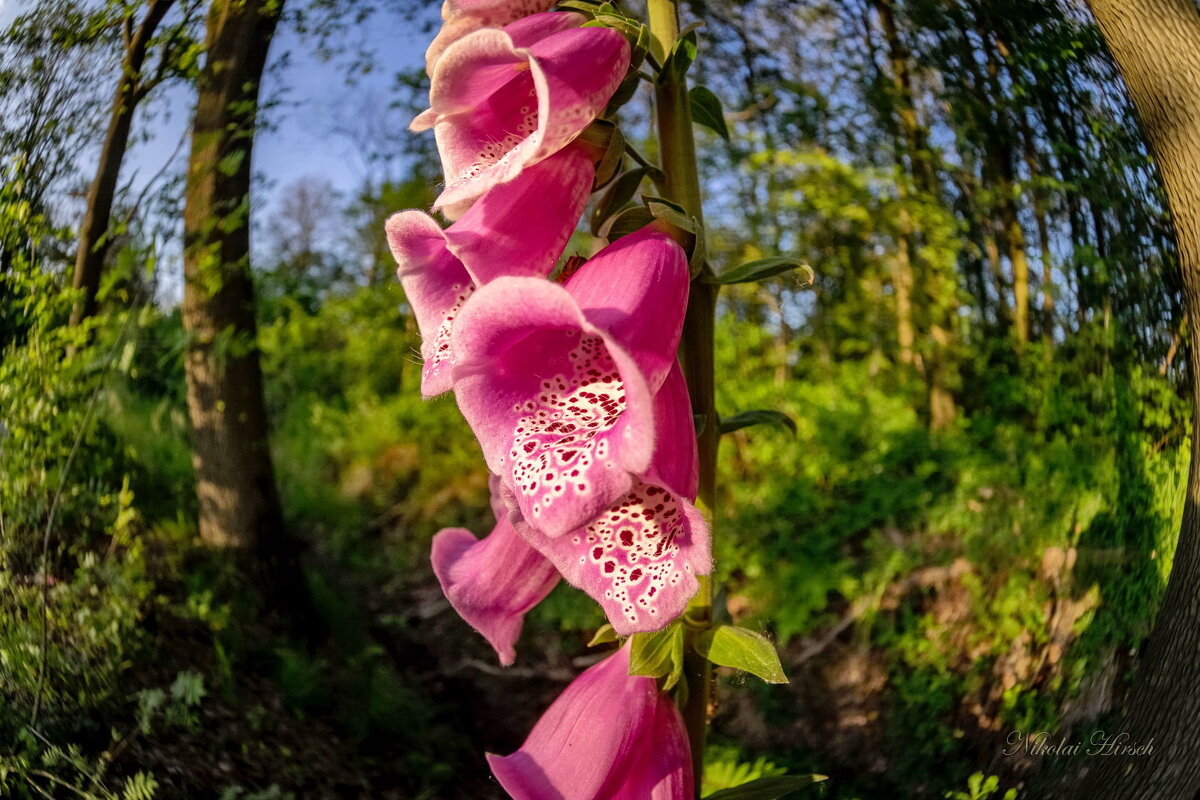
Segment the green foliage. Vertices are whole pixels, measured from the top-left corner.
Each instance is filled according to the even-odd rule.
[[[800,274],[799,281],[805,285],[813,281],[813,271],[811,267],[788,257],[775,256],[750,261],[728,269],[708,279],[708,282],[725,285],[763,281],[778,275],[797,270]]]
[[[733,788],[720,791],[708,796],[712,800],[781,800],[824,780],[826,776],[785,776],[764,778]]]
[[[669,690],[677,684],[682,676],[685,643],[684,626],[681,622],[675,622],[660,631],[649,633],[638,633],[633,635],[630,656],[630,674],[657,678],[664,677],[663,689]]]
[[[913,409],[919,388],[872,359],[792,366],[779,358],[769,326],[727,317],[719,332],[719,406],[777,408],[797,420],[797,437],[757,436],[741,431],[723,437],[721,456],[725,491],[715,557],[737,622],[770,626],[784,643],[800,637],[818,638],[848,613],[886,669],[885,703],[891,781],[926,775],[929,762],[964,763],[962,728],[982,722],[963,710],[973,704],[1003,729],[1053,729],[1064,701],[1086,688],[1086,679],[1113,662],[1113,643],[1145,636],[1168,573],[1191,445],[1183,433],[1187,407],[1167,377],[1109,355],[1085,337],[1062,344],[1054,362],[1031,355],[1014,379],[1006,366],[972,365],[967,420],[946,433],[934,436]],[[953,766],[944,778],[965,779]]]
[[[706,797],[715,792],[743,785],[762,778],[786,775],[786,769],[774,764],[765,757],[760,756],[752,761],[743,761],[737,748],[711,744],[706,748],[705,759],[705,766],[701,796]]]
[[[759,425],[774,425],[789,431],[794,435],[798,431],[795,422],[784,413],[772,410],[754,410],[740,412],[720,419],[719,426],[720,433],[725,434],[734,432],[743,428]]]
[[[946,800],[988,800],[998,794],[1000,790],[1000,782],[997,776],[985,776],[981,773],[974,773],[969,778],[967,792],[958,791],[948,792],[944,795]],[[1009,789],[1002,795],[994,800],[1017,800],[1018,794],[1017,789]]]
[[[715,664],[745,671],[768,683],[788,683],[774,645],[765,636],[747,629],[729,625],[719,624],[707,630],[696,638],[695,645],[698,652]]]
[[[399,288],[391,285],[383,289],[364,288],[327,299],[314,314],[293,305],[260,329],[264,371],[270,376],[267,400],[276,422],[275,457],[287,516],[327,543],[337,555],[357,562],[369,558],[393,570],[396,557],[407,563],[426,556],[430,536],[442,527],[470,521],[478,530],[487,526],[487,473],[475,441],[449,396],[426,402],[419,396],[419,339],[410,317],[404,314]],[[386,532],[404,529],[404,537],[388,541],[386,551],[370,555],[359,549],[364,531]]]
[[[702,85],[696,85],[689,90],[690,107],[693,119],[696,123],[708,128],[727,141],[731,138],[725,120],[722,105],[718,97],[709,89]]]

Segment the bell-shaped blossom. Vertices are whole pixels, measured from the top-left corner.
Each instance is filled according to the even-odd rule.
[[[526,17],[503,27],[479,29],[451,44],[438,59],[431,77],[430,108],[413,121],[412,130],[434,129],[445,177],[445,188],[434,206],[455,220],[488,188],[515,179],[523,170],[551,156],[573,141],[603,110],[625,74],[629,61],[629,44],[623,35],[609,28],[579,27],[584,17],[575,13],[550,12]]]
[[[451,335],[455,388],[459,406],[480,442],[488,467],[512,491],[523,519],[549,537],[559,537],[585,525],[633,489],[636,476],[649,470],[655,442],[654,395],[674,364],[688,292],[688,267],[682,249],[666,235],[647,229],[618,240],[588,261],[564,286],[538,279],[507,277],[495,279],[478,290],[458,313]]]
[[[581,528],[552,539],[525,521],[510,494],[506,495],[514,528],[556,567],[568,582],[586,592],[601,605],[616,633],[623,635],[662,629],[682,613],[698,588],[697,576],[712,571],[709,527],[691,501],[697,495],[698,463],[692,410],[683,373],[676,365],[655,397],[657,441],[651,468],[621,498]]]
[[[629,644],[579,675],[543,714],[519,750],[508,756],[487,755],[494,776],[514,800],[691,800],[693,795],[692,763],[686,731],[679,711],[668,697],[658,692],[655,679],[629,675]]]
[[[558,570],[517,533],[507,519],[507,512],[496,500],[497,481],[493,481],[493,505],[498,522],[489,535],[480,540],[468,531],[460,528],[444,529],[434,536],[432,547],[432,565],[445,595],[457,613],[486,639],[496,652],[502,665],[511,665],[515,659],[514,645],[521,631],[525,614],[549,594],[559,580]]]
[[[547,11],[555,5],[555,0],[446,0],[442,8],[443,26],[426,51],[426,66],[428,74],[432,74],[436,61],[449,45],[475,30],[487,27],[501,27],[526,16]]]
[[[567,243],[584,208],[594,176],[592,161],[580,148],[570,147],[529,169],[512,182],[494,187],[454,224],[444,231],[431,216],[413,209],[391,216],[386,226],[390,247],[398,265],[398,275],[414,312],[422,338],[422,393],[429,398],[451,388],[450,329],[464,302],[477,287],[501,275],[545,276],[552,270]]]

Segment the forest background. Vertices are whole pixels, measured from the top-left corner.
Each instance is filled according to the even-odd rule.
[[[783,277],[726,290],[719,312],[718,404],[723,416],[761,408],[787,412],[796,427],[746,427],[724,436],[716,563],[730,617],[777,639],[792,683],[719,694],[707,779],[710,790],[789,770],[827,774],[826,798],[978,798],[1071,780],[1069,763],[1005,753],[1011,731],[1090,731],[1119,705],[1170,570],[1190,449],[1184,316],[1165,200],[1123,88],[1086,10],[1052,0],[716,0],[687,5],[704,26],[692,80],[711,89],[726,110],[699,134],[711,260],[725,266],[782,252],[812,266],[814,283]],[[0,795],[101,797],[317,797],[484,798],[498,796],[480,753],[513,750],[545,704],[595,655],[586,642],[601,618],[587,598],[564,585],[530,615],[517,666],[505,670],[445,603],[428,563],[429,538],[442,527],[490,528],[485,469],[452,401],[419,399],[418,337],[381,231],[390,212],[429,205],[441,176],[431,139],[404,130],[426,90],[419,40],[437,24],[437,3],[316,0],[284,7],[277,28],[250,40],[270,52],[252,160],[225,159],[219,173],[252,187],[249,203],[211,221],[251,235],[252,338],[224,343],[229,359],[260,363],[266,415],[245,437],[269,443],[281,525],[247,565],[201,530],[185,383],[188,342],[182,305],[186,146],[173,141],[204,82],[206,4],[190,1],[9,0],[0,11],[0,670]],[[115,107],[131,108],[105,223],[84,248],[98,177],[110,162]],[[625,133],[653,161],[644,103],[621,110]],[[595,241],[586,219],[571,248],[587,254]],[[341,98],[322,102],[308,87],[323,79]],[[362,31],[397,31],[395,44]]]

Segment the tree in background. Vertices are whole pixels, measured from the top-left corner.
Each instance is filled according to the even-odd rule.
[[[250,267],[250,194],[252,150],[256,127],[260,86],[269,48],[283,6],[277,0],[214,0],[207,16],[206,60],[199,76],[184,208],[184,278],[183,323],[188,336],[185,360],[189,420],[191,424],[201,538],[210,546],[252,552],[259,560],[258,565],[285,590],[294,579],[294,556],[286,537],[271,458],[258,348],[254,290]]]
[[[70,321],[73,326],[94,313],[104,265],[114,231],[110,230],[112,212],[122,164],[128,147],[135,112],[142,101],[158,86],[172,77],[189,73],[195,59],[195,50],[190,35],[200,3],[190,0],[180,4],[180,18],[165,31],[158,32],[176,0],[149,0],[139,21],[136,16],[137,5],[121,7],[115,23],[121,27],[123,51],[107,129],[87,198],[87,205],[80,231],[74,267],[73,286],[81,295],[73,309]],[[147,72],[142,70],[150,52],[157,52],[157,61]]]

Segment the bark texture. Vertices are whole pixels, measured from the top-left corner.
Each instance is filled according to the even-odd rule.
[[[142,75],[142,70],[153,36],[175,0],[150,0],[142,21],[135,30],[127,30],[124,56],[97,169],[89,190],[85,215],[80,231],[73,278],[73,287],[83,293],[72,310],[69,324],[76,325],[94,313],[104,264],[109,247],[109,230],[113,205],[121,167],[127,149],[134,113],[138,104],[145,96],[148,86]]]
[[[1195,410],[1200,407],[1200,381],[1193,380],[1193,446],[1184,513],[1178,545],[1165,597],[1145,649],[1121,723],[1131,742],[1146,744],[1153,738],[1153,755],[1091,759],[1073,797],[1095,800],[1190,800],[1200,793],[1200,670],[1200,487],[1200,438]],[[1089,0],[1109,48],[1125,79],[1165,185],[1178,243],[1186,309],[1194,320],[1200,312],[1200,13],[1194,0]],[[1195,376],[1195,355],[1200,352],[1200,327],[1190,326],[1188,356]]]
[[[208,546],[256,551],[268,568],[287,555],[283,522],[268,445],[268,425],[256,333],[254,294],[250,270],[249,202],[252,148],[258,104],[259,86],[280,9],[279,3],[260,0],[213,0],[207,19],[207,61],[200,77],[188,172],[184,214],[185,274],[183,321],[189,338],[186,356],[187,399],[200,512],[200,536]]]

